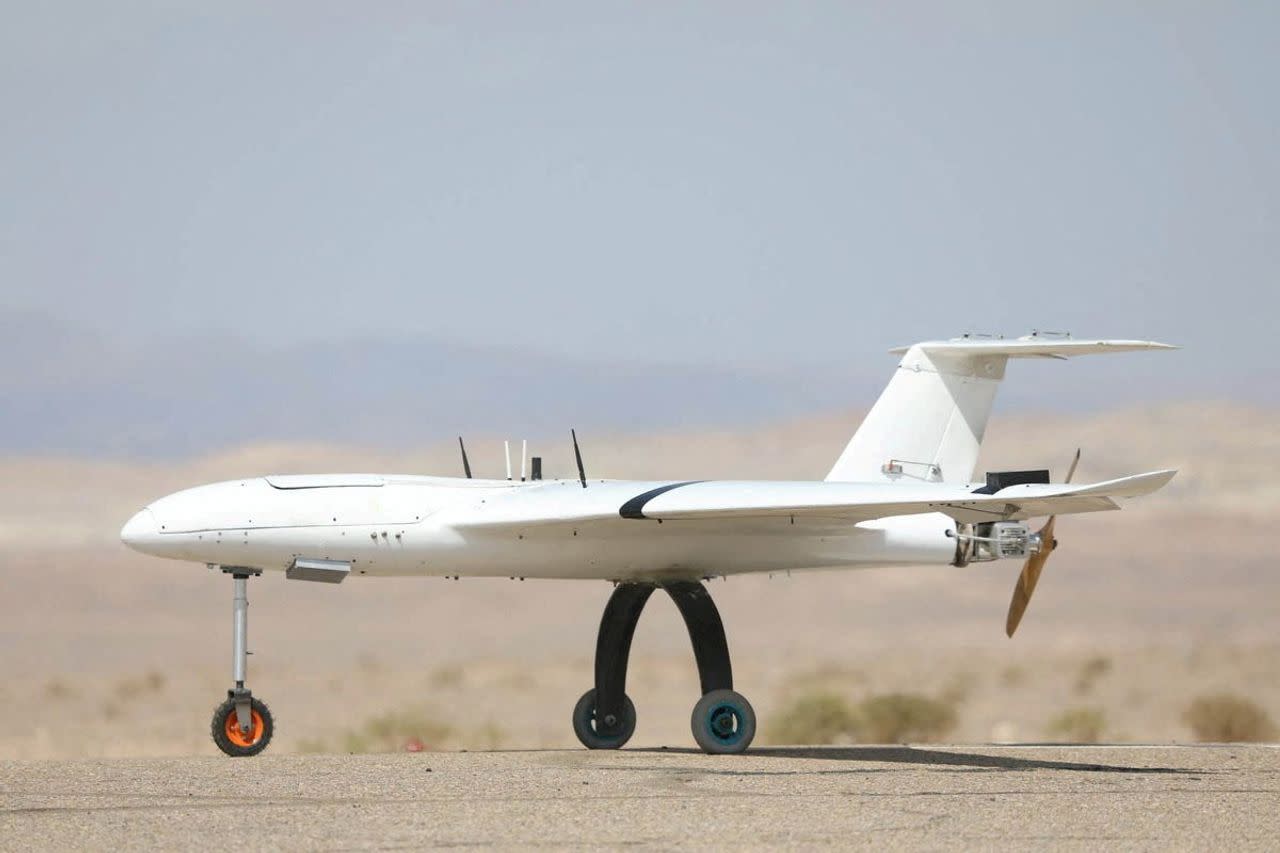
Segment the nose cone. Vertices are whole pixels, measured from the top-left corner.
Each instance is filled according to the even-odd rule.
[[[144,508],[127,521],[121,530],[120,535],[121,541],[130,548],[143,553],[153,553],[155,548],[159,544],[160,532],[158,522],[149,508]]]

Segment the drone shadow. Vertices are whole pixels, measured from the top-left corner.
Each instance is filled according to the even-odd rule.
[[[1139,774],[1201,774],[1206,771],[1182,768],[1121,765],[1042,759],[988,753],[955,751],[902,746],[862,746],[834,747],[764,747],[751,749],[746,755],[755,758],[802,759],[872,763],[889,763],[943,767],[956,767],[1019,771],[1035,771],[1039,770]],[[681,748],[636,749],[635,751],[701,755],[701,750]]]

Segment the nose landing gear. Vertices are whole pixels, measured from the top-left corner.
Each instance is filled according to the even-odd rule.
[[[238,717],[236,691],[229,691],[229,697],[215,710],[211,724],[211,733],[214,741],[221,751],[230,756],[243,757],[255,755],[267,747],[273,733],[273,720],[267,707],[261,700],[249,697],[250,724],[247,729],[241,727]]]
[[[214,741],[221,751],[230,756],[237,757],[253,756],[263,751],[271,740],[274,730],[273,719],[265,703],[254,697],[246,686],[247,662],[247,612],[248,608],[247,581],[249,577],[262,574],[260,569],[227,566],[222,568],[223,573],[232,575],[234,583],[233,616],[233,678],[235,686],[228,691],[227,699],[215,709],[211,725],[211,733]]]
[[[679,609],[688,629],[699,671],[703,695],[694,708],[691,723],[695,741],[708,754],[731,754],[745,751],[756,734],[756,718],[750,703],[733,689],[731,664],[722,622],[709,593],[701,582],[677,582],[662,585]],[[625,693],[625,681],[631,643],[640,614],[656,586],[649,584],[619,583],[606,606],[599,629],[595,661],[595,688],[582,696],[573,712],[574,731],[588,749],[617,749],[627,742],[634,730],[636,719],[635,707]]]

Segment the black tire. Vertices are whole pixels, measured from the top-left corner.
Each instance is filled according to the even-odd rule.
[[[618,749],[630,739],[635,729],[637,717],[635,708],[630,698],[624,695],[622,717],[615,732],[608,735],[598,734],[595,727],[595,700],[596,692],[594,688],[584,693],[575,706],[573,712],[573,726],[575,734],[583,745],[590,749]]]
[[[256,755],[264,750],[271,740],[274,730],[273,719],[267,706],[257,698],[251,698],[251,713],[253,721],[251,732],[247,735],[240,732],[233,698],[229,698],[215,709],[211,724],[211,732],[214,742],[224,754],[234,757],[246,757]]]
[[[708,692],[696,704],[692,712],[691,727],[695,741],[704,752],[711,754],[736,754],[746,751],[756,734],[756,716],[750,703],[740,694],[732,690],[722,689]]]

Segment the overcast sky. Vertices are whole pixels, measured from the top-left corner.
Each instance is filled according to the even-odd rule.
[[[36,313],[110,337],[140,339],[233,334],[261,343],[419,336],[599,358],[693,362],[742,367],[839,363],[897,344],[972,330],[1019,334],[1033,327],[1184,343],[1177,369],[1202,378],[1231,368],[1272,379],[1280,261],[1280,3],[600,3],[576,4],[4,2],[0,38],[0,310]]]

